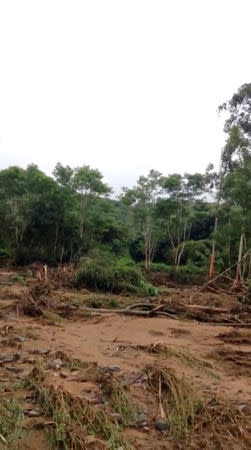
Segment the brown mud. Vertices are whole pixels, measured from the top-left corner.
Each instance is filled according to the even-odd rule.
[[[175,320],[170,317],[139,317],[113,313],[115,308],[124,308],[130,304],[149,302],[149,299],[141,299],[124,295],[100,294],[86,290],[78,291],[72,288],[69,273],[64,271],[67,287],[62,282],[62,275],[57,274],[45,283],[35,280],[31,272],[20,281],[13,270],[2,269],[0,275],[0,384],[0,405],[6,416],[5,422],[0,420],[0,448],[41,449],[79,448],[96,449],[102,448],[125,449],[251,449],[251,331],[247,329],[213,323],[201,322],[184,313]],[[219,314],[219,324],[225,318],[235,315],[237,322],[251,321],[251,313],[243,310],[236,296],[222,293],[201,292],[196,299],[196,305],[229,308],[229,314]],[[179,313],[197,287],[173,287],[162,297],[150,300],[157,306],[165,302]],[[95,308],[94,314],[80,310],[85,306]],[[99,308],[111,308],[110,313],[99,314]],[[11,404],[13,398],[19,407]],[[21,414],[16,415],[17,408]]]

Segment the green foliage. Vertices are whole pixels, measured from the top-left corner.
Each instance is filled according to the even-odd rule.
[[[209,266],[209,262],[211,249],[211,242],[208,238],[204,240],[193,241],[191,240],[186,242],[185,245],[181,260],[182,265],[183,264],[194,264],[195,266],[207,268]]]
[[[166,274],[168,280],[173,281],[182,284],[189,284],[198,283],[202,281],[206,274],[206,266],[199,267],[191,263],[185,265],[181,265],[178,267],[171,265],[167,265],[163,263],[152,263],[150,270],[153,272],[162,272]]]
[[[134,293],[139,296],[154,296],[158,294],[159,290],[145,280],[139,266],[130,258],[128,257],[117,258],[114,254],[97,249],[95,249],[89,253],[88,257],[83,258],[79,263],[76,279],[77,279],[77,286],[85,285],[90,288],[104,291],[119,292],[126,291]],[[91,306],[96,307],[100,306],[99,302],[95,303]]]
[[[132,260],[128,258],[118,258],[113,254],[101,250],[95,249],[86,257],[81,260],[78,266],[77,277],[77,284],[79,285],[83,284],[91,288],[106,291],[112,291],[133,290],[136,286],[140,286],[140,282],[142,281],[142,275],[140,270]]]
[[[146,297],[156,296],[159,295],[160,291],[160,289],[145,281],[141,280],[139,287],[139,288],[136,289],[136,292],[139,296]]]
[[[8,258],[10,255],[7,249],[3,248],[0,248],[0,259]]]
[[[220,109],[226,110],[227,118],[225,123],[226,143],[221,156],[221,168],[218,174],[210,164],[205,173],[163,174],[151,169],[147,176],[140,176],[132,189],[124,188],[119,200],[108,198],[111,188],[105,183],[101,172],[86,165],[74,168],[58,163],[53,172],[53,178],[46,175],[36,165],[31,164],[25,169],[14,166],[0,171],[0,259],[9,258],[12,263],[23,264],[38,261],[52,265],[68,262],[80,262],[76,282],[101,290],[133,292],[138,295],[156,295],[156,290],[143,277],[143,268],[156,272],[162,272],[161,277],[185,283],[199,282],[208,270],[213,240],[216,251],[216,270],[223,270],[236,262],[239,252],[239,243],[243,242],[242,254],[251,248],[251,185],[251,83],[243,85]],[[250,276],[248,264],[242,264],[244,279]],[[142,266],[136,265],[134,261],[143,262]]]
[[[19,403],[14,399],[5,399],[1,400],[0,407],[0,433],[4,438],[9,446],[13,448],[22,437],[23,433],[23,427],[22,423],[23,419],[23,415]]]
[[[200,268],[192,264],[181,265],[176,269],[174,266],[170,272],[170,278],[178,283],[184,284],[188,284],[201,283],[204,279],[206,274],[205,269],[204,267]]]
[[[170,270],[172,266],[170,266],[164,263],[159,263],[155,262],[157,263],[152,263],[150,267],[150,270],[153,272],[161,272],[170,273]]]

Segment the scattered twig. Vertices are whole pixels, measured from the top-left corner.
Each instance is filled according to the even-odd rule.
[[[7,444],[7,441],[1,433],[0,434],[0,438],[4,444]]]
[[[208,286],[215,281],[221,277],[226,274],[233,268],[237,265],[240,264],[241,261],[247,257],[250,252],[251,254],[251,249],[245,253],[241,259],[229,267],[212,279],[209,280],[192,294],[190,297],[190,304],[195,295],[196,295],[202,291]]]
[[[137,378],[136,376],[129,384],[128,382],[128,386],[129,386],[135,383],[141,379],[145,374],[146,373],[144,369],[138,376],[137,374]]]

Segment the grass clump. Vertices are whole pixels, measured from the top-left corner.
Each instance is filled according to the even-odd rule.
[[[173,267],[164,263],[152,263],[150,267],[150,271],[155,272],[163,272],[167,273],[170,272],[170,268],[172,268]]]
[[[121,259],[110,253],[99,250],[93,250],[88,257],[83,258],[79,263],[78,270],[76,276],[76,282],[78,287],[83,286],[83,285],[96,290],[115,292],[124,292],[124,291],[148,295],[156,295],[156,288],[146,282],[140,269],[131,258],[125,257]]]
[[[179,438],[183,438],[187,436],[190,429],[194,424],[195,416],[202,407],[202,403],[193,389],[190,384],[187,383],[184,378],[177,377],[175,371],[169,368],[153,367],[149,366],[146,371],[148,380],[148,388],[158,397],[161,410],[163,415],[167,418],[169,433],[173,436]]]
[[[19,442],[23,435],[23,424],[22,426],[23,419],[23,415],[19,403],[14,399],[4,399],[0,401],[0,433],[2,437],[0,443],[3,442],[9,446],[6,448],[16,448]]]
[[[62,360],[63,364],[63,366],[71,370],[75,370],[82,369],[88,367],[88,365],[84,362],[76,358],[73,358],[66,354],[65,352],[61,351],[57,351],[53,357],[54,359],[58,359]]]
[[[132,400],[125,390],[124,386],[118,381],[114,379],[110,379],[103,382],[105,394],[109,400],[110,406],[119,414],[121,419],[120,422],[123,427],[129,426],[134,424],[136,420],[137,416],[137,410]]]
[[[170,358],[174,357],[178,358],[187,365],[191,367],[195,367],[201,369],[206,373],[217,379],[221,378],[209,370],[208,367],[211,365],[205,361],[199,359],[193,356],[190,352],[179,349],[173,349],[166,346],[160,343],[150,345],[142,347],[152,353],[158,354],[166,358]]]
[[[208,400],[204,400],[199,397],[192,386],[182,377],[178,377],[174,369],[149,366],[146,370],[148,381],[148,387],[153,394],[157,397],[162,415],[166,419],[168,426],[167,432],[175,440],[180,441],[182,448],[193,448],[232,449],[245,449],[250,448],[250,412],[241,411],[236,405],[218,399],[214,396]]]
[[[43,385],[43,375],[37,370],[33,370],[27,382],[27,386],[34,391],[35,400],[39,405],[45,414],[52,417],[55,424],[48,437],[50,445],[52,449],[58,448],[80,450],[85,448],[86,440],[89,435],[93,435],[101,438],[107,441],[108,448],[114,450],[120,447],[126,450],[130,448],[121,434],[118,423],[110,420],[105,412],[95,407],[82,398],[78,397],[73,397],[67,392],[60,387],[48,386]]]

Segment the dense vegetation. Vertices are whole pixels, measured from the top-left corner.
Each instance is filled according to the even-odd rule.
[[[220,107],[227,116],[225,124],[226,144],[222,152],[220,170],[216,172],[211,164],[203,174],[162,174],[152,169],[147,176],[140,176],[134,189],[123,188],[122,193],[116,200],[110,197],[111,188],[105,184],[101,173],[87,166],[73,168],[57,164],[51,177],[43,173],[36,165],[32,164],[25,169],[16,166],[0,171],[0,257],[10,259],[13,263],[22,264],[39,261],[49,264],[56,264],[64,262],[78,262],[81,266],[79,280],[84,282],[88,276],[89,284],[97,288],[117,288],[129,285],[142,285],[143,281],[140,268],[167,273],[189,282],[194,274],[208,274],[213,277],[216,271],[221,271],[239,261],[235,268],[237,282],[251,277],[251,254],[243,258],[251,246],[251,83],[240,88],[230,101]]]

